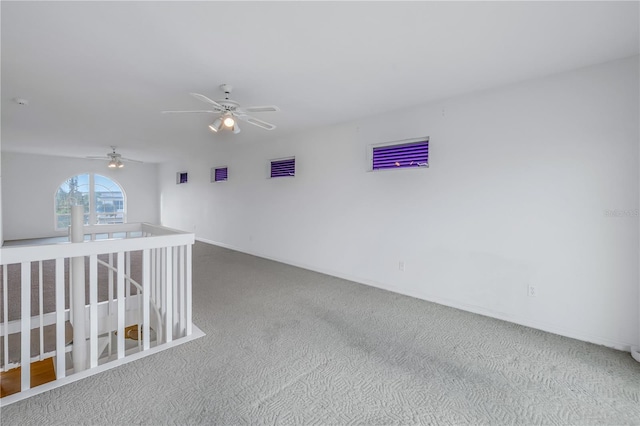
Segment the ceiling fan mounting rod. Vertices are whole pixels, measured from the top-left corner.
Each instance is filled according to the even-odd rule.
[[[220,88],[225,94],[225,98],[228,100],[229,99],[229,95],[231,92],[233,88],[231,85],[226,84],[222,84],[221,83]]]

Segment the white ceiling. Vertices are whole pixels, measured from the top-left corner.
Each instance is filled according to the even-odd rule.
[[[374,114],[638,54],[639,50],[639,2],[167,2],[1,2],[1,49],[2,150],[82,157],[107,153],[110,145],[117,145],[124,156],[155,162],[181,152],[196,152],[207,144],[262,140],[266,142],[309,128],[331,125]],[[244,105],[278,104],[282,112],[254,115],[279,127],[269,132],[245,123],[239,135],[211,133],[207,128],[213,117],[206,115],[162,115],[161,109],[206,109],[206,105],[188,95],[195,91],[217,100],[223,96],[218,87],[222,82],[235,86],[231,97]],[[26,108],[11,101],[17,96],[31,101]]]

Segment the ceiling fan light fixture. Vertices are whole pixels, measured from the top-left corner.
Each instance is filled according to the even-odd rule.
[[[87,156],[86,158],[94,160],[108,160],[107,165],[108,168],[113,169],[120,168],[124,168],[123,162],[144,163],[141,161],[123,157],[118,153],[116,151],[116,146],[111,146],[113,152],[109,152],[104,156]]]
[[[226,115],[223,121],[224,125],[228,128],[230,128],[234,127],[235,122],[234,118],[230,115]]]
[[[219,118],[217,118],[210,126],[209,124],[209,129],[214,132],[218,132],[221,129],[222,125],[222,120]]]
[[[219,87],[225,94],[225,98],[217,101],[215,101],[201,94],[195,93],[189,93],[194,97],[200,101],[208,104],[208,110],[172,111],[162,111],[162,113],[205,113],[220,114],[208,127],[212,132],[217,133],[224,129],[230,130],[235,134],[240,133],[240,129],[237,125],[238,121],[242,121],[259,127],[266,130],[274,130],[276,126],[253,117],[247,113],[256,112],[276,112],[281,110],[276,106],[270,105],[241,107],[240,103],[228,98],[233,88],[229,84],[224,84]]]

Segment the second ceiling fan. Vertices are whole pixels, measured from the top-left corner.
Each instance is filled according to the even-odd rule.
[[[123,168],[124,166],[123,162],[139,163],[142,164],[143,162],[141,161],[123,157],[121,154],[116,152],[116,146],[111,146],[113,152],[109,152],[104,156],[87,156],[86,158],[90,159],[101,160],[108,160],[108,168]]]
[[[239,103],[228,98],[233,88],[227,84],[223,84],[219,87],[225,94],[225,99],[214,101],[203,95],[195,93],[189,93],[194,97],[205,103],[209,104],[209,110],[171,111],[162,111],[162,113],[211,113],[219,115],[209,127],[214,133],[226,128],[236,134],[240,132],[238,124],[238,120],[243,121],[267,130],[272,130],[277,127],[272,124],[258,119],[248,114],[255,112],[275,112],[280,110],[277,106],[271,105],[261,106],[241,107]]]

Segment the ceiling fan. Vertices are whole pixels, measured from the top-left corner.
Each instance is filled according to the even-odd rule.
[[[136,160],[131,159],[123,157],[118,153],[116,151],[116,146],[111,146],[112,152],[107,153],[106,156],[91,156],[85,157],[89,159],[104,160],[109,160],[108,167],[111,168],[123,168],[124,166],[123,162],[139,163],[143,163],[142,161]]]
[[[162,113],[211,113],[219,115],[209,127],[213,132],[217,132],[225,128],[230,130],[236,134],[240,132],[238,124],[238,120],[254,125],[266,130],[272,130],[277,127],[272,124],[258,119],[247,114],[249,113],[262,112],[276,112],[281,110],[276,106],[272,105],[245,107],[241,107],[239,103],[228,98],[233,88],[227,84],[223,84],[219,87],[225,94],[225,99],[214,101],[203,95],[195,93],[189,93],[194,97],[205,103],[209,104],[210,110],[170,111],[162,111]]]

